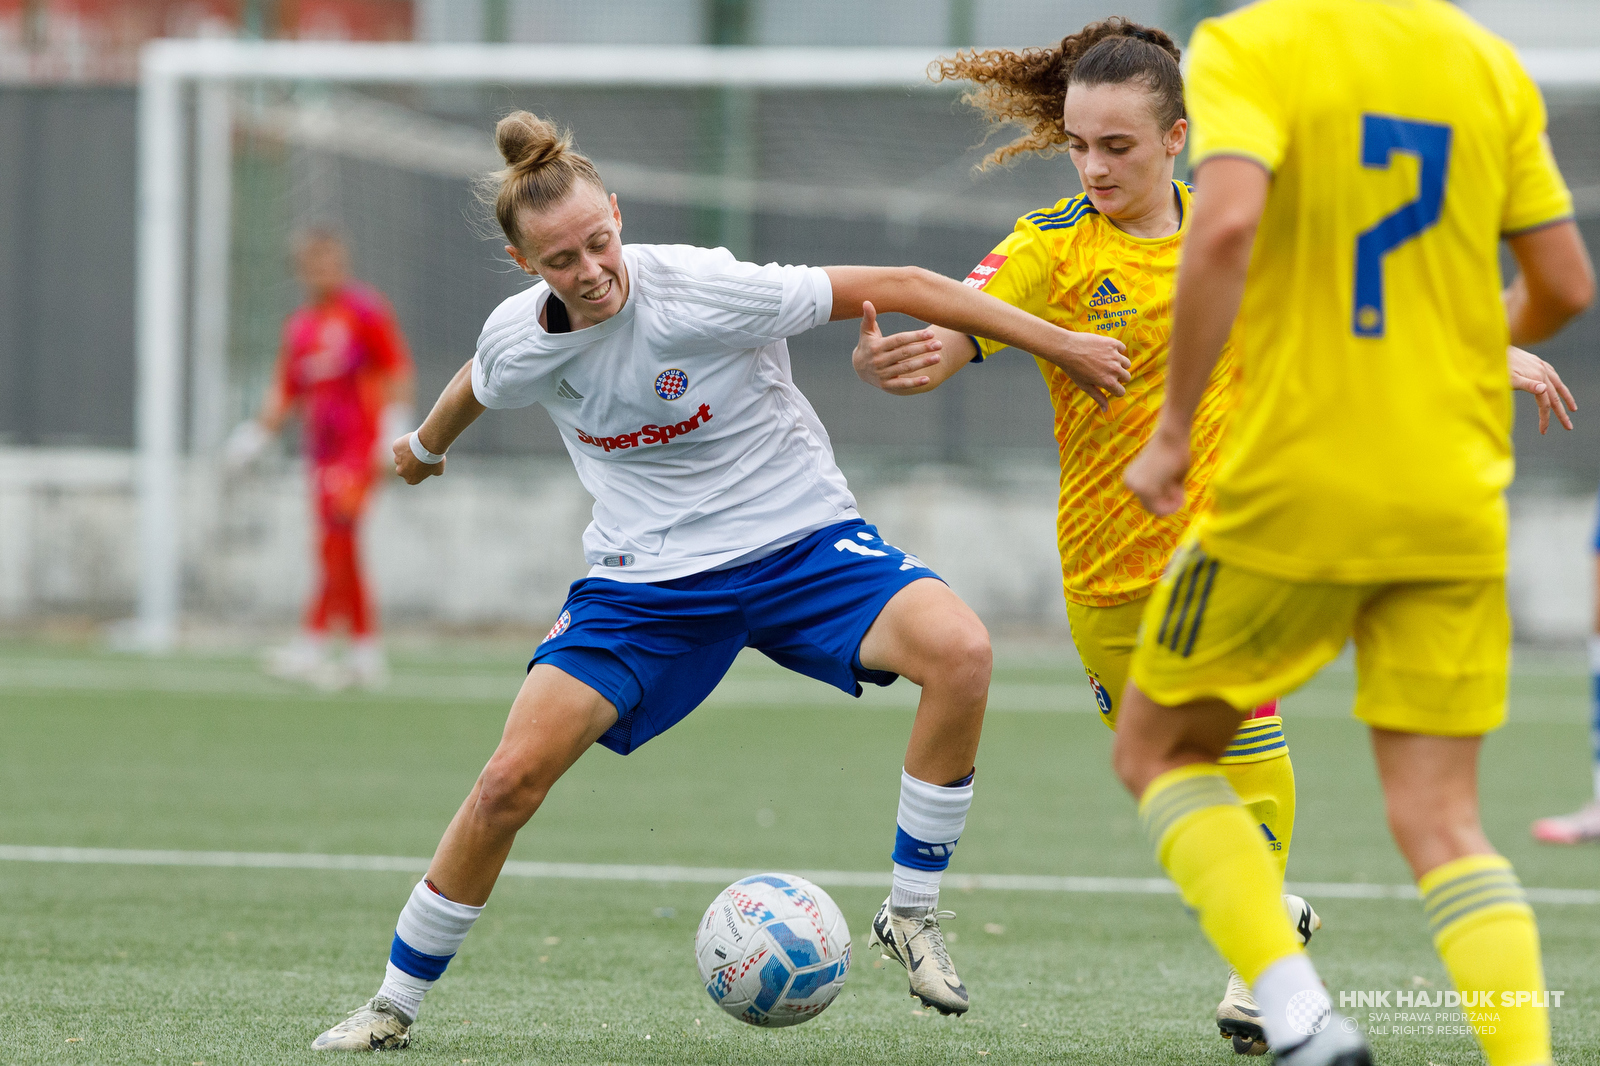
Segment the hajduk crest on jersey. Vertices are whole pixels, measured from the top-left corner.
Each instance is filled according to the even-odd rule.
[[[683,370],[674,368],[662,372],[655,380],[654,387],[658,396],[665,400],[671,401],[676,400],[683,396],[687,390],[688,378]]]

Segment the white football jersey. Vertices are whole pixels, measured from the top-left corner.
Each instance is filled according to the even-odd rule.
[[[555,420],[582,482],[597,502],[583,541],[591,576],[634,582],[663,581],[759,558],[828,525],[859,516],[820,419],[793,381],[785,338],[828,322],[832,303],[831,282],[821,268],[741,263],[726,250],[679,245],[628,245],[622,250],[631,285],[623,310],[606,322],[571,332],[551,334],[538,321],[550,291],[543,281],[503,302],[486,321],[474,358],[472,382],[476,398],[488,408],[517,408],[539,402]]]

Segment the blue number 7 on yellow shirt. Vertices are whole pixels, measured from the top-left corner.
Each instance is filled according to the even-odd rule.
[[[1435,225],[1440,218],[1450,157],[1452,133],[1451,127],[1368,113],[1363,115],[1362,162],[1365,167],[1387,169],[1395,152],[1416,154],[1421,164],[1418,196],[1359,235],[1356,246],[1354,331],[1357,336],[1381,337],[1384,333],[1383,256]]]

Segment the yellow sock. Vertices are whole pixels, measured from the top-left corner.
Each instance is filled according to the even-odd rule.
[[[1295,821],[1295,777],[1281,718],[1275,715],[1245,721],[1219,762],[1229,782],[1261,832],[1277,865],[1281,882],[1286,869]]]
[[[1228,783],[1223,770],[1214,764],[1197,764],[1169,771],[1152,782],[1141,799],[1140,813],[1161,862],[1191,908],[1196,911],[1203,932],[1247,983],[1252,983],[1272,963],[1303,950],[1281,902],[1281,876],[1264,844],[1264,839]]]
[[[1498,855],[1477,855],[1455,860],[1431,871],[1418,882],[1436,948],[1463,998],[1466,1013],[1488,1015],[1478,1034],[1489,1066],[1541,1066],[1552,1061],[1548,1010],[1543,1001],[1545,986],[1537,928],[1530,906],[1509,861]],[[1491,1006],[1466,1006],[1465,1001],[1479,1002],[1492,995]]]

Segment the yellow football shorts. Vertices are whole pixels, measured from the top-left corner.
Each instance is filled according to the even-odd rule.
[[[1114,731],[1124,688],[1129,674],[1141,620],[1149,598],[1142,597],[1137,600],[1114,606],[1089,606],[1067,600],[1067,610],[1074,643],[1085,671],[1103,723]],[[1238,733],[1220,761],[1225,765],[1244,764],[1270,760],[1289,753],[1280,718],[1275,705],[1258,707],[1254,715],[1243,722]]]
[[[1102,720],[1110,728],[1115,728],[1116,708],[1120,703],[1137,641],[1138,629],[1148,597],[1113,606],[1089,606],[1067,600],[1067,610],[1073,641],[1083,665]]]
[[[1354,639],[1358,684],[1353,714],[1373,727],[1412,733],[1452,736],[1480,735],[1504,723],[1511,633],[1503,578],[1378,584],[1336,584],[1287,581],[1226,564],[1207,554],[1193,535],[1182,544],[1145,606],[1130,672],[1140,690],[1164,706],[1215,697],[1236,708],[1249,708],[1301,686]]]

